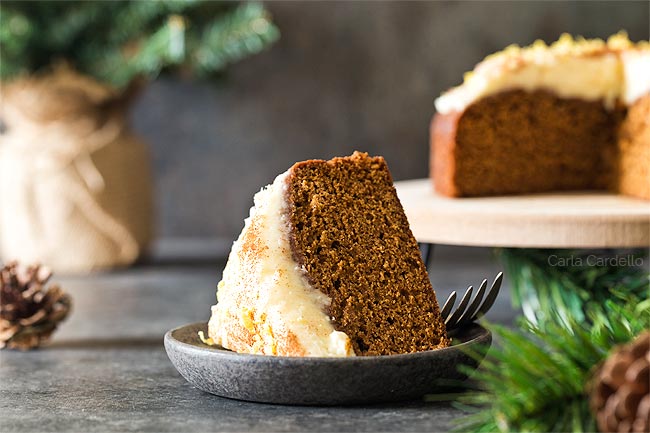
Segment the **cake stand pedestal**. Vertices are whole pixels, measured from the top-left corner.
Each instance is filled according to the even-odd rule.
[[[650,202],[604,192],[578,192],[471,198],[447,198],[435,193],[430,179],[399,181],[395,185],[415,237],[420,243],[494,247],[539,248],[629,248],[650,246]]]

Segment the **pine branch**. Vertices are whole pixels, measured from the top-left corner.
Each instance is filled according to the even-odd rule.
[[[34,32],[34,27],[28,17],[19,11],[6,10],[2,9],[0,13],[0,78],[4,78],[18,75],[29,70],[31,64],[20,61],[21,56],[28,48]]]
[[[230,14],[205,29],[200,37],[200,44],[193,54],[193,66],[198,74],[204,75],[212,71],[222,69],[225,65],[239,60],[248,55],[259,52],[268,44],[275,41],[279,35],[277,31],[271,24],[268,15],[261,5],[256,3],[248,3],[240,6]]]
[[[483,432],[487,431],[576,432],[595,430],[595,423],[588,406],[585,387],[595,366],[604,359],[615,345],[629,342],[650,324],[650,303],[647,292],[642,299],[629,293],[617,301],[610,300],[601,305],[592,304],[586,313],[589,319],[586,323],[572,319],[548,319],[543,330],[530,321],[523,321],[520,330],[516,331],[500,326],[488,325],[501,344],[488,352],[478,371],[464,368],[480,385],[477,390],[460,398],[459,406],[469,413],[457,426],[457,431]],[[479,359],[479,353],[472,353]]]
[[[625,263],[618,263],[605,251],[543,250],[523,250],[506,249],[498,251],[511,281],[515,303],[523,306],[527,319],[520,320],[520,329],[515,331],[502,327],[489,325],[500,345],[490,350],[478,371],[472,374],[469,368],[464,370],[480,384],[478,389],[460,399],[460,406],[469,413],[458,425],[458,431],[529,431],[534,432],[557,431],[595,431],[595,423],[588,406],[585,387],[595,366],[601,362],[615,345],[628,342],[643,330],[650,328],[649,271],[642,266],[633,266],[644,253],[639,251],[626,255]]]
[[[131,49],[135,53],[130,53],[128,48],[116,48],[103,54],[102,59],[93,63],[89,62],[89,69],[85,71],[103,80],[111,82],[120,87],[126,85],[134,77],[140,75],[155,78],[163,68],[170,65],[182,63],[186,55],[184,46],[185,30],[181,17],[172,17],[154,33],[139,42],[135,42],[135,46]],[[92,47],[87,55],[92,56],[96,48]]]
[[[167,20],[169,15],[173,15],[187,12],[201,3],[200,0],[160,0],[156,1],[144,1],[130,2],[118,11],[114,21],[121,23],[121,25],[111,31],[107,36],[108,43],[118,45],[124,44],[131,40],[138,38],[144,30],[150,31],[152,27],[158,28]]]
[[[526,317],[542,329],[547,321],[559,318],[566,325],[571,318],[580,322],[588,319],[586,312],[592,304],[601,304],[607,300],[620,298],[621,292],[641,297],[648,292],[650,285],[650,272],[642,266],[633,266],[642,259],[647,252],[641,250],[624,252],[619,252],[619,256],[625,259],[622,266],[617,263],[612,252],[581,250],[506,249],[505,249],[498,252],[512,286],[513,301],[516,306],[522,306]]]
[[[93,25],[103,14],[110,13],[106,7],[111,5],[101,1],[93,1],[82,7],[70,8],[62,10],[61,16],[56,18],[58,25],[45,27],[43,34],[43,39],[46,40],[51,47],[56,50],[65,50],[71,40],[76,40],[88,27]]]
[[[262,4],[197,0],[123,1],[115,2],[104,1],[27,2],[4,0],[0,6],[0,76],[4,80],[25,72],[35,72],[63,59],[80,71],[117,86],[124,86],[137,76],[153,78],[163,71],[183,66],[201,76],[215,75],[232,63],[260,51],[278,38],[278,31]]]

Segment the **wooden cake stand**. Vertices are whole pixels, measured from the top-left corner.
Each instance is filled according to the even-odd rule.
[[[604,192],[579,192],[475,198],[446,198],[435,193],[429,178],[397,182],[395,185],[416,239],[421,243],[497,247],[546,248],[617,248],[650,247],[650,202]]]

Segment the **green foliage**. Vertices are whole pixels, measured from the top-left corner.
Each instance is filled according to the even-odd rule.
[[[628,342],[645,329],[650,328],[649,271],[641,267],[624,265],[634,264],[641,253],[619,254],[626,262],[618,263],[603,252],[562,250],[504,250],[499,252],[511,282],[515,302],[524,307],[527,318],[520,320],[518,330],[489,325],[499,345],[490,350],[478,371],[471,373],[479,388],[459,398],[460,406],[470,413],[458,425],[457,431],[485,432],[489,431],[572,432],[595,431],[596,427],[588,406],[586,385],[596,365],[603,360],[615,345]]]
[[[0,77],[4,80],[20,74],[36,72],[62,60],[70,63],[79,71],[116,86],[124,86],[137,76],[153,78],[163,70],[180,67],[194,75],[209,76],[217,73],[231,63],[258,52],[277,39],[279,34],[262,4],[218,1],[184,0],[159,0],[155,1],[91,1],[39,2],[3,1],[0,5]]]
[[[627,251],[620,251],[614,256],[612,252],[581,250],[515,249],[500,249],[498,253],[504,266],[506,275],[511,283],[513,300],[516,306],[522,306],[524,313],[528,319],[543,330],[547,321],[560,319],[566,326],[571,319],[580,322],[588,320],[587,311],[593,305],[600,305],[607,300],[616,299],[628,294],[642,298],[647,295],[650,288],[650,272],[642,266],[633,266],[648,254],[645,250]]]
[[[603,360],[615,345],[629,342],[648,325],[650,318],[650,299],[641,300],[631,295],[617,301],[607,301],[601,306],[592,306],[588,314],[590,320],[582,323],[572,319],[547,321],[545,331],[528,321],[522,321],[520,330],[511,330],[504,327],[490,326],[500,343],[499,347],[489,351],[479,370],[472,374],[480,388],[460,398],[460,406],[470,413],[460,420],[457,431],[485,432],[489,431],[512,432],[518,431],[539,432],[583,432],[596,430],[594,419],[589,410],[586,385],[596,365]]]

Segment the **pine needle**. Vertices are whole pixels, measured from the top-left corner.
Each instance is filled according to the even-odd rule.
[[[117,87],[123,87],[136,77],[154,78],[162,72],[182,67],[201,76],[216,76],[231,63],[258,52],[277,40],[280,34],[261,3],[199,0],[29,2],[7,0],[2,2],[0,17],[0,77],[4,80],[25,73],[31,73],[50,67],[52,63],[63,59],[80,71]]]
[[[502,250],[501,254],[514,280],[514,295],[519,303],[532,302],[536,308],[529,308],[528,318],[520,318],[518,330],[486,324],[493,332],[499,345],[489,350],[479,370],[472,373],[469,367],[461,368],[478,384],[477,388],[461,397],[455,405],[468,413],[457,424],[455,431],[486,432],[490,431],[571,432],[595,431],[595,422],[589,409],[586,385],[596,365],[603,361],[613,346],[629,342],[644,329],[650,328],[650,305],[647,270],[632,267],[612,266],[590,267],[573,264],[555,269],[547,264],[548,250]],[[469,353],[479,359],[484,355],[477,350]],[[566,258],[574,253],[556,252]]]

